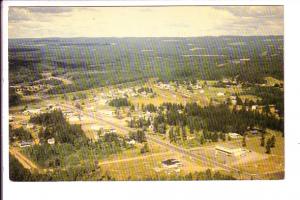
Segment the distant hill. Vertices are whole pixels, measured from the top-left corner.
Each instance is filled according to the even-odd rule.
[[[254,76],[260,80],[265,76],[272,76],[283,80],[283,36],[223,36],[219,37],[165,38],[56,38],[34,39],[9,39],[9,52],[10,74],[11,75],[25,69],[37,74],[44,70],[51,71],[58,76],[64,74],[74,78],[79,76],[85,76],[83,72],[92,71],[98,71],[96,78],[102,83],[112,84],[114,81],[109,79],[105,80],[105,73],[113,74],[118,74],[117,78],[123,75],[130,76],[129,80],[151,77],[158,77],[164,79],[179,79],[183,78],[196,77],[204,79],[219,79],[223,77],[231,77],[239,75],[245,79],[243,76]],[[90,79],[91,73],[87,73],[85,79]],[[126,77],[121,79],[126,82]],[[134,73],[131,77],[129,73]]]

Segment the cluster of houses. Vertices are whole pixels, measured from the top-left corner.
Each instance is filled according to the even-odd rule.
[[[55,106],[50,104],[51,105],[45,106],[47,107],[36,108],[28,109],[28,108],[23,111],[22,113],[25,115],[36,115],[46,112],[52,111],[56,109],[56,110],[63,109],[60,106],[56,105]]]

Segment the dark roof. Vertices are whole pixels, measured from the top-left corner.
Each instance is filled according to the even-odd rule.
[[[173,165],[181,162],[175,159],[168,159],[161,162],[166,165]]]

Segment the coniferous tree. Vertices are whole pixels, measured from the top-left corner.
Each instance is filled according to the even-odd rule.
[[[264,134],[262,134],[261,139],[261,144],[260,144],[262,147],[265,146],[265,138]]]
[[[245,147],[247,146],[246,141],[246,135],[243,136],[242,146]]]
[[[271,153],[271,150],[272,142],[269,138],[266,145],[266,153],[269,154]]]

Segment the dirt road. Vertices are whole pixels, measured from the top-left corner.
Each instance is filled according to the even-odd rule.
[[[41,172],[45,170],[43,170],[34,163],[21,153],[19,151],[16,147],[11,147],[9,150],[10,154],[14,156],[23,166],[25,168],[30,170],[31,171],[36,171]]]

